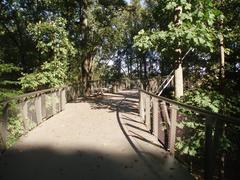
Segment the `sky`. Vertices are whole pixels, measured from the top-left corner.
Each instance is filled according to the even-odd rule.
[[[129,4],[130,4],[131,0],[124,0]],[[141,0],[141,4],[143,5],[144,1],[145,0]]]

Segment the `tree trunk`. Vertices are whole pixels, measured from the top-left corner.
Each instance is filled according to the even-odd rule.
[[[224,85],[225,73],[225,60],[224,43],[224,36],[222,32],[220,34],[220,79],[220,89],[222,92],[225,99],[225,92],[226,90]],[[223,151],[220,155],[220,164],[219,177],[220,179],[224,179],[225,173],[225,154]],[[223,136],[225,133],[225,126],[226,124],[221,121],[218,126],[220,132],[220,136],[219,138]],[[225,114],[226,105],[224,102],[222,105],[223,107],[221,108],[222,114]],[[221,18],[220,25],[220,29],[223,30],[224,23],[223,18]],[[224,4],[224,0],[221,0],[221,8],[223,8]],[[217,142],[216,146],[220,147],[220,142]]]
[[[225,60],[224,45],[224,37],[222,33],[220,33],[220,79],[223,80],[225,76]],[[223,28],[223,19],[221,19],[220,26],[221,31]],[[222,1],[221,3],[223,4],[223,0]]]
[[[176,68],[174,73],[174,77],[175,91],[175,97],[177,98],[181,98],[179,97],[183,96],[183,74],[182,63],[176,63]]]
[[[179,48],[175,50],[177,55],[176,57],[175,68],[174,76],[175,90],[175,98],[181,98],[179,97],[183,96],[183,73],[182,64],[181,53],[181,49]],[[181,6],[177,6],[175,9],[175,15],[174,19],[175,23],[176,26],[180,26],[182,23],[180,19],[180,15],[182,12],[182,8]],[[180,42],[178,45],[180,46]]]
[[[142,61],[143,60],[139,59],[139,78],[141,82],[142,80]]]
[[[90,82],[92,79],[92,69],[93,55],[90,53],[89,53],[84,60],[82,64],[82,78],[83,90],[84,88],[83,93],[84,96],[89,96],[91,93],[91,82]]]
[[[142,58],[144,70],[143,86],[144,90],[147,90],[147,64],[146,59],[144,55],[142,55]]]

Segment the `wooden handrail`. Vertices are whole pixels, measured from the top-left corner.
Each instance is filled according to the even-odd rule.
[[[67,87],[69,86],[63,86],[61,87],[53,88],[41,90],[40,91],[36,91],[20,95],[12,97],[7,98],[4,100],[0,101],[0,104],[5,103],[7,103],[13,100],[18,100],[22,99],[26,100],[26,99],[35,97],[40,95],[43,94],[50,92],[56,91]]]
[[[139,92],[144,92],[144,93],[156,98],[160,100],[165,101],[168,103],[181,107],[185,108],[192,111],[196,112],[200,114],[202,114],[206,116],[211,117],[209,120],[222,120],[227,123],[231,123],[236,125],[240,125],[240,119],[233,117],[227,116],[217,113],[213,112],[203,109],[190,105],[179,102],[178,102],[174,100],[153,94],[141,89],[139,89]]]
[[[142,120],[150,131],[163,145],[170,153],[174,155],[175,149],[175,145],[177,130],[177,123],[178,117],[183,118],[180,116],[178,116],[179,108],[180,107],[194,112],[198,115],[202,115],[206,118],[200,118],[204,127],[205,131],[205,135],[204,142],[205,146],[204,157],[205,161],[204,166],[204,178],[208,180],[213,180],[214,173],[217,166],[217,151],[219,148],[219,142],[222,136],[221,126],[228,123],[236,126],[240,126],[240,119],[233,117],[226,116],[193,106],[160,96],[151,93],[141,89],[139,89],[140,99],[140,104],[139,108],[141,121]],[[150,118],[153,121],[149,121]]]

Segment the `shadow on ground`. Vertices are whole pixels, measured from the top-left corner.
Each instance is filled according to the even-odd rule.
[[[151,146],[159,147],[138,134],[132,132],[130,137],[126,131],[125,127],[129,126],[130,127],[146,133],[146,130],[140,128],[136,125],[142,123],[128,116],[138,116],[138,106],[137,108],[138,97],[136,93],[128,93],[108,94],[102,96],[78,99],[75,103],[86,102],[90,103],[91,109],[109,109],[110,112],[116,112],[116,119],[120,128],[128,142],[131,146],[133,150],[121,151],[115,152],[105,147],[97,150],[92,148],[91,145],[87,146],[85,144],[75,147],[65,147],[64,143],[59,147],[55,149],[50,146],[19,147],[16,149],[13,148],[7,151],[0,159],[0,180],[14,180],[18,179],[33,180],[72,180],[76,179],[83,180],[136,180],[179,179],[185,179],[190,176],[182,176],[182,169],[178,167],[173,159],[165,154],[159,155],[140,150],[131,139],[131,136],[147,143]],[[130,122],[135,123],[135,125],[131,124]],[[121,121],[128,122],[126,124]],[[147,157],[151,157],[150,161]]]
[[[111,113],[112,112],[116,111],[118,106],[120,102],[124,99],[124,106],[123,104],[119,110],[121,112],[123,112],[137,115],[138,113],[138,107],[136,103],[138,102],[138,93],[135,89],[135,91],[125,91],[118,93],[112,94],[108,93],[101,95],[89,97],[79,98],[75,101],[73,101],[73,103],[84,102],[90,103],[92,109],[109,109]]]
[[[96,179],[101,180],[114,179],[118,180],[137,179],[154,179],[151,177],[145,177],[147,173],[145,172],[144,168],[141,169],[134,169],[140,161],[132,155],[121,155],[105,154],[101,152],[95,152],[90,149],[86,150],[73,151],[69,151],[58,152],[46,147],[40,147],[37,149],[30,149],[21,151],[10,150],[5,156],[1,158],[0,165],[0,180],[14,180],[18,179],[33,180],[56,180],[71,179],[90,180]],[[138,171],[142,169],[142,173]]]

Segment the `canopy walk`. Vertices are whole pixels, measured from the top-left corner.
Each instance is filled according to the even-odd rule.
[[[154,179],[193,179],[189,172],[181,165],[166,151],[162,147],[155,137],[149,133],[146,127],[140,119],[138,111],[138,95],[137,91],[132,90],[130,91],[122,91],[117,94],[113,94],[107,93],[102,96],[91,98],[79,98],[65,106],[65,110],[57,114],[41,124],[21,138],[13,147],[8,150],[1,156],[0,165],[0,180],[33,179],[52,179],[82,179],[86,180],[95,179],[139,179],[145,179],[149,180]]]

